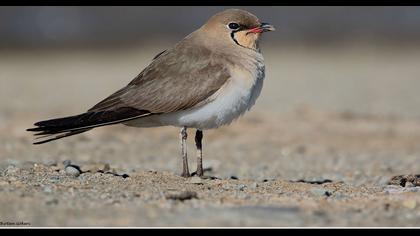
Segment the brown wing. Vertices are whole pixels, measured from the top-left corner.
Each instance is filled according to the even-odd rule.
[[[226,82],[230,75],[225,65],[216,63],[209,49],[201,48],[195,50],[182,45],[180,45],[171,50],[165,51],[161,54],[132,81],[125,87],[113,94],[94,106],[88,111],[96,111],[115,110],[124,107],[129,107],[140,110],[147,111],[153,114],[158,113],[166,113],[173,112],[190,108],[199,103],[204,101],[219,89]]]
[[[42,139],[34,144],[41,144],[84,132],[97,127],[115,124],[159,113],[167,113],[186,109],[208,101],[207,99],[225,84],[230,75],[224,64],[217,63],[210,50],[198,47],[192,48],[186,44],[181,43],[171,50],[165,51],[156,56],[150,65],[143,70],[138,76],[125,87],[113,94],[90,109],[85,113],[79,115],[42,121],[35,123],[35,128],[27,129],[36,133]]]

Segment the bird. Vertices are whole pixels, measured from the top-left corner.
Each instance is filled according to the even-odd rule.
[[[247,11],[239,9],[227,9],[212,16],[199,28],[188,35],[172,47],[156,55],[149,64],[130,82],[124,87],[112,94],[81,114],[36,122],[28,131],[35,132],[36,140],[33,144],[41,144],[82,133],[99,127],[117,124],[143,128],[148,127],[171,126],[179,128],[181,154],[183,166],[181,177],[191,177],[193,174],[203,178],[204,174],[202,162],[202,149],[203,131],[229,124],[249,110],[255,103],[261,92],[265,75],[265,64],[259,45],[259,41],[263,33],[275,30],[274,26],[268,23],[263,23],[254,15]],[[197,171],[189,173],[186,144],[188,128],[196,129],[195,141],[197,152]]]

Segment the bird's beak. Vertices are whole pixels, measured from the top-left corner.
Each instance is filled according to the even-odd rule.
[[[260,26],[250,29],[248,32],[256,33],[260,33],[264,32],[273,31],[275,30],[274,26],[268,23],[261,23]]]
[[[260,28],[263,29],[263,32],[271,31],[275,31],[275,27],[272,25],[268,23],[261,23]]]

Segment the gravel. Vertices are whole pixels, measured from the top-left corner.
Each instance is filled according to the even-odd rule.
[[[32,226],[283,226],[418,226],[420,195],[417,175],[420,161],[420,127],[418,101],[420,51],[412,48],[406,51],[387,48],[366,48],[353,45],[349,51],[344,47],[330,51],[321,49],[287,48],[265,50],[267,77],[261,96],[252,110],[229,126],[204,132],[203,163],[210,178],[202,179],[185,179],[179,176],[182,167],[179,152],[178,129],[173,127],[146,129],[136,129],[118,125],[97,129],[75,136],[42,145],[32,145],[33,137],[26,131],[35,121],[80,113],[128,82],[136,70],[150,62],[157,49],[152,47],[97,53],[93,50],[4,52],[0,65],[4,86],[0,86],[0,182],[0,221],[27,222]],[[195,168],[194,129],[189,129],[188,150],[190,166]],[[395,185],[389,183],[394,176],[402,176],[395,179]]]

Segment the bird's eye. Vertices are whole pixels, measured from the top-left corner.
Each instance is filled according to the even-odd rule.
[[[239,27],[239,24],[235,23],[229,23],[228,26],[229,29],[235,30],[239,29],[240,25]]]

